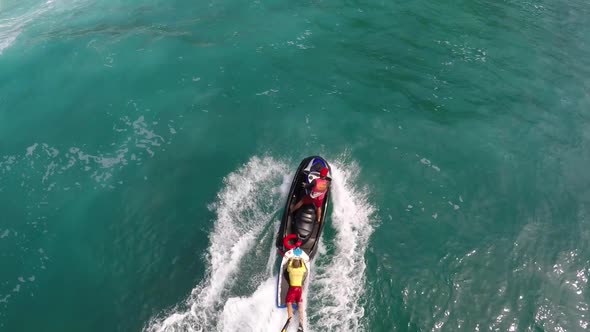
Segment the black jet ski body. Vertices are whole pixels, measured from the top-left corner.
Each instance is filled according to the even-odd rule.
[[[297,239],[290,241],[290,244],[300,241],[300,247],[312,260],[317,251],[317,247],[325,222],[325,217],[328,208],[330,195],[330,188],[326,193],[323,201],[321,223],[317,223],[316,210],[313,204],[304,205],[292,214],[289,214],[289,207],[296,204],[305,196],[309,194],[309,189],[304,189],[302,183],[310,184],[314,179],[319,178],[321,169],[325,167],[329,170],[327,178],[331,181],[331,169],[326,160],[318,156],[312,156],[302,160],[293,179],[282,217],[276,244],[278,250],[283,253],[287,252],[290,248],[285,247],[284,242],[284,237],[296,235]]]

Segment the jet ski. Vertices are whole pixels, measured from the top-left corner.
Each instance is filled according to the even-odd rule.
[[[309,260],[313,259],[317,251],[320,237],[326,221],[326,216],[330,195],[330,189],[326,192],[321,211],[322,212],[321,223],[317,222],[316,210],[313,204],[304,205],[290,215],[289,210],[290,206],[294,205],[304,197],[309,194],[310,189],[305,189],[302,184],[309,184],[315,179],[320,177],[320,170],[325,167],[329,170],[327,177],[331,181],[331,169],[326,160],[318,156],[311,156],[302,160],[293,179],[287,201],[284,210],[280,226],[277,237],[276,246],[279,253],[284,256],[280,266],[278,275],[277,302],[277,307],[286,307],[285,298],[289,287],[288,276],[286,270],[287,254],[295,248],[300,248],[305,256]],[[308,269],[309,274],[309,264],[306,264]]]

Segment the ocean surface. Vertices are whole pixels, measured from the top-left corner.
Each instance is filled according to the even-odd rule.
[[[292,176],[302,158],[319,153],[333,165],[334,181],[324,237],[305,292],[307,331],[587,331],[590,327],[590,2],[579,0],[364,1],[108,0],[0,0],[0,331],[86,332],[279,331],[287,313],[274,304],[277,253],[272,246]]]

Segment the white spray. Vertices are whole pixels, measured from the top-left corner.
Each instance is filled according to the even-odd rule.
[[[222,308],[223,303],[227,298],[226,290],[234,284],[234,276],[240,267],[239,262],[246,254],[278,208],[284,199],[277,187],[287,172],[286,165],[268,157],[263,158],[253,157],[248,163],[225,178],[224,187],[217,195],[217,203],[209,207],[217,213],[214,230],[210,236],[210,245],[207,257],[209,264],[206,278],[195,288],[187,301],[190,310],[183,312],[176,312],[163,320],[155,319],[145,330],[150,332],[161,331],[171,332],[182,331],[215,331]]]
[[[310,301],[314,308],[309,314],[315,330],[322,331],[355,331],[362,330],[361,320],[364,315],[364,309],[359,302],[365,291],[365,260],[364,256],[369,238],[373,231],[373,226],[377,221],[374,215],[375,209],[369,202],[367,189],[358,189],[355,184],[358,180],[360,169],[356,164],[343,161],[336,161],[332,166],[333,180],[332,191],[333,207],[331,217],[331,223],[337,232],[333,243],[334,251],[334,256],[327,259],[327,264],[319,264],[310,290]]]

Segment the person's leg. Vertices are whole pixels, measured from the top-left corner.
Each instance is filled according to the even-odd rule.
[[[302,326],[304,322],[304,311],[302,301],[298,302],[298,305],[299,319]]]
[[[299,201],[296,205],[291,207],[289,213],[292,213],[298,209],[303,205],[304,201],[303,199]]]
[[[287,302],[287,306],[288,318],[292,318],[293,314],[293,311],[292,302]]]
[[[322,214],[323,198],[317,198],[312,200],[315,208],[316,214],[316,219],[319,224],[322,220]]]

